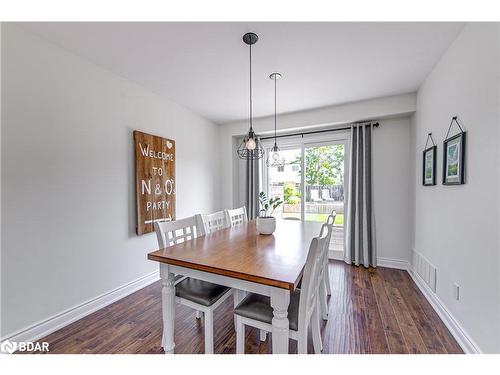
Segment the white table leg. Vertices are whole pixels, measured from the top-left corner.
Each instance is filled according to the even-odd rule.
[[[170,272],[168,264],[160,264],[160,275],[162,282],[162,311],[163,325],[162,346],[166,354],[173,354],[175,345],[174,340],[175,307],[175,298],[174,273]]]
[[[236,354],[245,354],[245,327],[243,323],[241,321],[241,317],[235,315],[236,321]]]
[[[288,308],[290,300],[290,293],[287,289],[271,288],[271,305],[273,308],[272,331],[272,338],[273,354],[288,354],[289,340],[289,331]]]

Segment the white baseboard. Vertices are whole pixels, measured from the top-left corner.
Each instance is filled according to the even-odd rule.
[[[329,259],[338,260],[344,260],[344,252],[342,251],[329,250]]]
[[[151,284],[159,279],[159,272],[156,271],[139,278],[135,280],[80,304],[64,311],[49,318],[2,337],[0,341],[8,340],[19,342],[33,342],[54,332],[116,301],[125,297],[130,294]]]
[[[409,261],[394,259],[382,257],[377,257],[377,266],[390,268],[403,270],[407,270],[411,267],[409,267]]]
[[[409,262],[404,260],[400,260],[382,257],[377,257],[377,265],[383,267],[398,269],[405,270],[409,270]],[[329,250],[329,259],[338,260],[344,261],[344,253],[341,251],[337,251]]]
[[[436,312],[460,346],[465,353],[470,354],[478,354],[483,353],[479,347],[461,325],[458,321],[439,298],[424,281],[422,278],[409,267],[408,272],[420,290]]]

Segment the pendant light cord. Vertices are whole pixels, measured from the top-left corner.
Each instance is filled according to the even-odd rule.
[[[249,87],[250,95],[250,120],[250,130],[253,130],[252,111],[253,104],[252,97],[252,44],[249,44],[249,60],[250,64],[249,75],[250,83]]]
[[[275,141],[274,145],[276,148],[277,144],[276,140],[277,124],[277,88],[277,78],[275,75],[274,82],[274,107],[275,111],[274,116],[274,125]]]

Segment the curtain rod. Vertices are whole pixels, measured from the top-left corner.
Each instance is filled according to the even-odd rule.
[[[301,136],[313,134],[317,134],[322,133],[340,131],[345,130],[349,130],[351,129],[350,125],[349,127],[336,128],[330,129],[325,129],[321,130],[304,132],[285,134],[281,135],[277,135],[276,138],[290,137],[295,136]],[[276,137],[272,136],[269,136],[265,137],[260,137],[261,140],[273,139]],[[376,122],[372,125],[375,127],[378,127],[380,123]]]

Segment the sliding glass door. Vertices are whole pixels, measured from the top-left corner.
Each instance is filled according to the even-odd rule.
[[[263,176],[268,195],[272,197],[279,196],[285,202],[275,216],[288,220],[301,220],[319,222],[325,222],[330,214],[335,214],[334,230],[330,250],[344,252],[344,216],[345,186],[347,166],[347,134],[333,134],[328,137],[287,140],[280,142],[281,153],[285,160],[285,165],[281,167],[265,167]],[[272,144],[267,147],[271,148]]]
[[[344,208],[345,154],[346,146],[344,141],[335,141],[326,143],[307,146],[304,148],[305,162],[305,173],[304,177],[305,187],[305,210],[304,220],[311,221],[325,222],[330,214],[336,215],[329,249],[343,255],[344,251]]]

